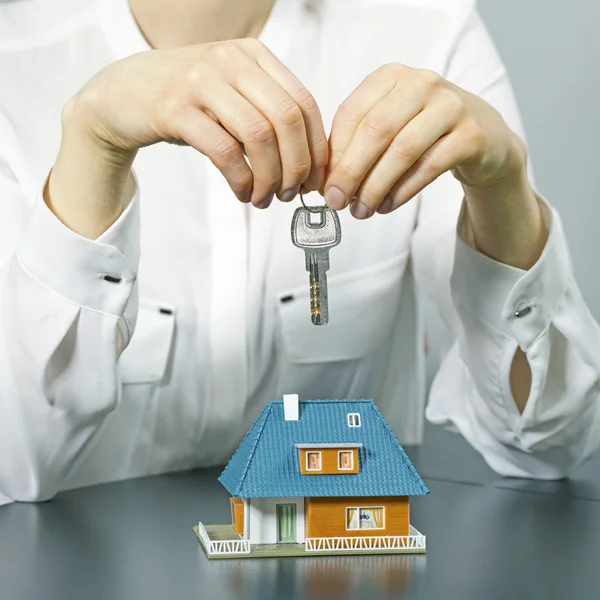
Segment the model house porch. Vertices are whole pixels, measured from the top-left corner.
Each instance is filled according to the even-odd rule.
[[[197,535],[210,558],[240,555],[304,555],[315,553],[425,552],[426,540],[410,523],[410,497],[429,493],[426,487],[373,401],[365,400],[298,401],[296,396],[269,403],[246,436],[221,476],[220,481],[230,493],[231,524],[214,526],[198,525]]]

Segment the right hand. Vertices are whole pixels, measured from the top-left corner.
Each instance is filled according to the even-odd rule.
[[[162,141],[175,142],[191,146],[208,157],[221,172],[239,200],[266,209],[275,194],[283,201],[293,200],[301,186],[306,191],[317,190],[323,187],[328,156],[327,140],[319,110],[313,97],[291,72],[260,42],[253,38],[185,47],[171,50],[153,50],[135,55],[109,65],[92,78],[89,83],[68,102],[63,113],[63,141],[50,183],[50,204],[53,211],[62,201],[56,196],[78,188],[65,178],[63,171],[82,161],[81,153],[93,154],[97,160],[87,159],[88,164],[101,162],[103,173],[96,173],[96,180],[110,181],[113,191],[117,180],[124,188],[129,170],[138,149]]]

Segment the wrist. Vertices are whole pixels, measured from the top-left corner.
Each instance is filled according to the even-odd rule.
[[[486,201],[493,201],[499,198],[505,198],[507,194],[512,195],[514,191],[521,190],[529,186],[527,168],[528,160],[527,147],[520,137],[509,130],[509,139],[505,146],[502,158],[494,161],[495,166],[490,172],[484,168],[484,173],[469,177],[459,171],[457,177],[461,183],[468,198]]]
[[[138,149],[124,145],[120,146],[106,134],[108,129],[99,113],[97,103],[82,91],[65,103],[62,113],[62,146],[67,145],[79,147],[84,151],[100,160],[115,178],[126,175],[131,168]]]
[[[482,187],[473,187],[462,183],[465,194],[467,226],[471,233],[471,242],[475,249],[501,263],[527,270],[533,266],[541,254],[547,241],[548,233],[538,198],[529,181],[526,158],[521,164],[512,168],[510,173],[498,178],[494,184]]]
[[[492,183],[484,186],[474,186],[464,183],[462,185],[467,203],[474,206],[479,204],[484,205],[481,210],[488,209],[492,214],[496,211],[500,203],[506,204],[515,203],[519,205],[525,202],[530,202],[536,198],[530,184],[526,164],[522,166],[511,168],[510,173],[504,174]]]

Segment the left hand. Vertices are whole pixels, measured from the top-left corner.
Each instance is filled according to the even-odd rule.
[[[526,164],[525,144],[510,129],[496,110],[482,99],[454,85],[431,71],[419,70],[398,64],[388,64],[369,75],[338,109],[334,119],[330,139],[330,163],[324,190],[326,203],[333,209],[341,210],[350,204],[351,213],[358,219],[368,218],[376,212],[389,213],[408,201],[446,171],[450,171],[467,188],[488,188],[521,175]]]

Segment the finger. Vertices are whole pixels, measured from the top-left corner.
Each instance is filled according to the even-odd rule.
[[[219,121],[231,135],[241,142],[243,146],[253,172],[253,189],[251,199],[252,204],[261,208],[266,208],[271,202],[275,193],[279,190],[281,182],[281,165],[276,133],[270,121],[252,104],[236,90],[223,81],[216,80],[211,83],[210,90],[203,90],[203,104],[218,117]]]
[[[303,185],[305,192],[322,189],[325,181],[325,170],[329,157],[329,149],[321,113],[315,100],[306,88],[285,65],[278,60],[263,44],[257,53],[256,59],[261,68],[277,82],[297,104],[301,111],[304,119],[307,139],[311,160],[310,175]]]
[[[281,182],[277,194],[281,200],[290,201],[296,196],[302,183],[306,181],[311,171],[311,157],[304,117],[301,109],[285,90],[253,61],[250,68],[241,69],[235,78],[236,89],[266,117],[272,125],[275,131],[279,150],[281,169]]]
[[[423,153],[417,161],[403,175],[392,188],[384,201],[379,207],[377,212],[384,214],[391,212],[404,204],[421,192],[441,175],[467,160],[467,154],[459,134],[455,131],[442,137]]]
[[[390,76],[388,70],[384,67],[368,75],[363,81],[340,106],[334,117],[329,142],[329,163],[327,169],[327,178],[335,168],[353,137],[356,130],[366,115],[394,89],[396,80]],[[328,180],[325,187],[326,193],[331,187]]]
[[[367,114],[356,128],[344,151],[327,180],[327,189],[336,188],[335,196],[339,196],[340,203],[331,208],[342,209],[355,197],[358,190],[372,168],[394,141],[400,131],[416,117],[424,107],[424,96],[417,90],[411,88],[407,90],[393,90]],[[394,181],[391,181],[384,193],[388,191]],[[332,198],[330,193],[326,200]],[[343,195],[344,203],[340,202]],[[388,172],[390,165],[386,165]],[[384,171],[388,176],[391,174]]]
[[[245,159],[239,142],[212,119],[199,110],[190,108],[181,114],[174,126],[178,139],[208,157],[224,176],[235,195],[241,202],[250,202],[253,186],[253,174]]]
[[[363,208],[355,204],[353,213],[358,210],[358,218],[366,218],[372,215],[382,202],[392,187],[413,164],[418,160],[421,155],[439,139],[450,132],[455,123],[454,115],[442,110],[438,110],[433,107],[428,107],[411,120],[405,126],[395,137],[370,171],[364,178],[355,197]]]

